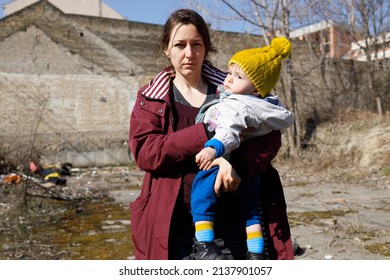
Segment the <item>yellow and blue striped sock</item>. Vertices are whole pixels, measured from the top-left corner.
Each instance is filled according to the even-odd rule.
[[[202,221],[200,222],[196,222],[195,225],[195,231],[196,229],[195,236],[197,240],[197,241],[204,242],[211,242],[215,239],[214,238],[213,221]]]
[[[264,247],[264,241],[263,236],[261,231],[256,231],[248,233],[247,234],[247,243],[248,251],[254,253],[263,253]]]

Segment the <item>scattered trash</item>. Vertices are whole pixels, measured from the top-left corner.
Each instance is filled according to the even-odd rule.
[[[5,161],[0,161],[0,183],[11,185],[12,184],[18,184],[24,181],[29,181],[41,186],[47,188],[52,186],[52,184],[60,186],[64,186],[67,184],[67,180],[63,177],[67,176],[71,176],[72,171],[73,167],[71,163],[57,163],[53,165],[47,165],[41,166],[32,161],[29,165],[29,168],[32,174],[25,174],[17,168],[10,165],[7,165]]]
[[[48,174],[44,177],[44,182],[53,183],[57,185],[66,185],[66,179],[61,178],[61,175],[57,172],[53,172]]]
[[[361,239],[357,237],[355,237],[354,240],[355,241],[359,243],[363,243]]]
[[[44,183],[53,183],[56,185],[66,185],[67,181],[66,179],[62,178],[62,176],[70,176],[73,165],[70,163],[57,163],[54,165],[45,165],[41,167],[38,166],[35,162],[31,162],[30,165],[30,169],[32,172],[41,176]]]
[[[331,255],[326,255],[325,254],[324,259],[328,260],[332,260],[333,258],[333,256]]]
[[[48,183],[42,183],[39,185],[47,189],[50,188],[52,188],[56,186],[56,184],[51,182],[46,182]]]
[[[22,177],[14,173],[13,173],[6,175],[2,176],[2,182],[8,184],[18,184],[22,182]]]
[[[341,198],[336,198],[335,201],[336,203],[341,204],[345,204],[346,203],[346,199],[344,198],[343,198],[339,197]]]
[[[30,167],[29,165],[30,170],[34,173],[38,173],[39,169],[37,165],[33,162],[30,162]]]

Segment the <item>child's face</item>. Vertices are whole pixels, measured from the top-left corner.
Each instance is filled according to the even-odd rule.
[[[251,94],[258,95],[255,87],[249,78],[242,69],[241,67],[240,67],[236,64],[231,64],[228,70],[228,74],[223,83],[226,91],[230,93],[239,94]]]

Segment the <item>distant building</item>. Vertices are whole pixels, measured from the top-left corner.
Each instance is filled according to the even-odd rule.
[[[101,1],[101,0],[51,0],[46,0],[66,14],[74,14],[100,17],[118,19],[124,19],[124,17]],[[28,6],[40,1],[41,0],[13,0],[3,5],[4,12],[4,16],[7,16],[27,7]]]
[[[321,51],[326,57],[331,58],[342,58],[350,49],[352,41],[351,36],[349,36],[347,31],[341,27],[334,24],[333,21],[322,21],[317,23],[299,28],[291,31],[290,34],[290,38],[301,40],[309,40],[318,43],[320,46]]]
[[[356,42],[352,42],[350,51],[343,58],[348,59],[360,61],[367,61],[367,55],[364,50],[370,47],[369,56],[369,60],[372,61],[386,59],[390,59],[390,32],[382,36],[375,38],[375,40],[360,40]]]
[[[375,60],[390,59],[390,32],[384,35],[371,40],[362,39],[354,42],[352,38],[362,38],[357,34],[351,35],[348,30],[339,25],[337,25],[332,21],[322,21],[317,23],[299,28],[291,31],[290,34],[290,38],[315,42],[319,44],[321,52],[328,58],[345,59],[360,61],[367,61],[366,51],[368,46],[371,47],[370,60]]]

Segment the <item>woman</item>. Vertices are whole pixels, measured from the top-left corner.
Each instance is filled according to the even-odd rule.
[[[183,259],[191,254],[194,234],[190,206],[190,196],[192,181],[199,170],[195,162],[195,155],[202,149],[205,142],[212,137],[203,123],[195,124],[195,117],[204,103],[216,98],[216,87],[222,83],[226,74],[211,66],[208,60],[209,53],[215,51],[212,45],[208,28],[202,17],[192,10],[178,10],[169,17],[158,45],[173,65],[161,71],[150,83],[139,90],[130,120],[129,146],[137,165],[145,171],[144,180],[140,196],[131,205],[132,238],[134,242],[136,259]],[[229,162],[221,160],[216,182],[225,192],[221,194],[215,221],[215,236],[221,238],[234,259],[245,259],[246,249],[245,224],[238,207],[239,202],[234,192],[240,182],[261,173],[264,203],[262,205],[264,215],[263,219],[268,232],[268,256],[272,259],[293,259],[293,254],[283,192],[278,173],[269,163],[276,156],[281,144],[281,137],[279,131],[274,131],[264,136],[246,141],[236,150],[232,152]]]

